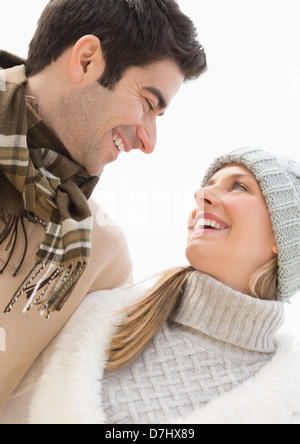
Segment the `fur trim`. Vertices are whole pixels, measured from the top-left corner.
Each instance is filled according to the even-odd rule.
[[[101,398],[101,383],[107,360],[106,351],[109,347],[111,335],[115,332],[117,323],[121,321],[123,315],[112,316],[133,303],[144,294],[145,288],[138,287],[133,289],[121,290],[94,293],[87,297],[70,321],[43,358],[44,367],[43,374],[36,386],[30,409],[30,424],[104,424],[106,420]],[[290,337],[279,340],[277,353],[273,360],[262,369],[255,377],[228,393],[214,400],[202,409],[197,410],[187,418],[170,419],[170,423],[193,424],[289,424],[296,423],[300,417],[300,354],[292,344]]]
[[[112,316],[134,302],[134,298],[130,292],[124,296],[124,288],[122,292],[118,291],[98,292],[87,296],[72,320],[61,332],[53,345],[48,358],[43,357],[44,367],[43,374],[37,384],[31,404],[29,419],[29,424],[101,424],[105,422],[105,415],[101,405],[101,382],[107,361],[107,350],[110,344],[110,337],[115,333],[116,326],[123,316]]]

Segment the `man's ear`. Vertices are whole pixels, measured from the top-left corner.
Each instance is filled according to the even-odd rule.
[[[87,84],[99,79],[103,73],[105,68],[105,62],[103,57],[101,44],[99,39],[93,35],[86,35],[77,41],[73,49],[70,62],[70,73],[72,81],[77,84],[84,80]]]

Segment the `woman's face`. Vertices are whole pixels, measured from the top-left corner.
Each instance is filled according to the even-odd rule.
[[[195,194],[197,206],[191,215],[189,221],[189,235],[186,253],[187,259],[194,268],[211,276],[228,286],[238,291],[249,294],[248,286],[250,278],[254,272],[273,258],[278,254],[276,243],[271,221],[265,200],[259,185],[252,172],[242,165],[231,164],[218,171],[210,180],[204,188]]]

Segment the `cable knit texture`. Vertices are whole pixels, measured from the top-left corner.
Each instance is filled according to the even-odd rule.
[[[258,300],[230,289],[204,273],[195,272],[188,280],[180,306],[142,354],[132,363],[122,370],[110,376],[105,376],[103,384],[103,397],[104,407],[109,423],[127,424],[142,423],[165,423],[167,419],[186,416],[197,408],[202,407],[215,398],[231,390],[254,375],[273,358],[276,348],[273,336],[283,322],[283,303]]]
[[[219,170],[227,164],[236,163],[244,165],[252,171],[260,185],[263,194],[266,200],[269,212],[271,218],[279,252],[278,259],[279,266],[278,277],[278,291],[277,298],[284,302],[288,300],[300,290],[300,275],[299,271],[300,267],[300,165],[292,160],[282,157],[277,157],[272,154],[262,150],[253,148],[243,148],[221,156],[214,161],[207,172],[201,186],[205,186],[210,178]]]

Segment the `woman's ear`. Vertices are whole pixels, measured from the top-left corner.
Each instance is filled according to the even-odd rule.
[[[99,79],[103,73],[105,68],[105,62],[103,56],[100,40],[95,35],[86,35],[77,41],[73,49],[70,62],[70,73],[72,81],[77,84],[85,80],[87,84]]]
[[[272,249],[273,253],[277,255],[278,255],[279,251],[278,250],[277,244],[275,244]]]

